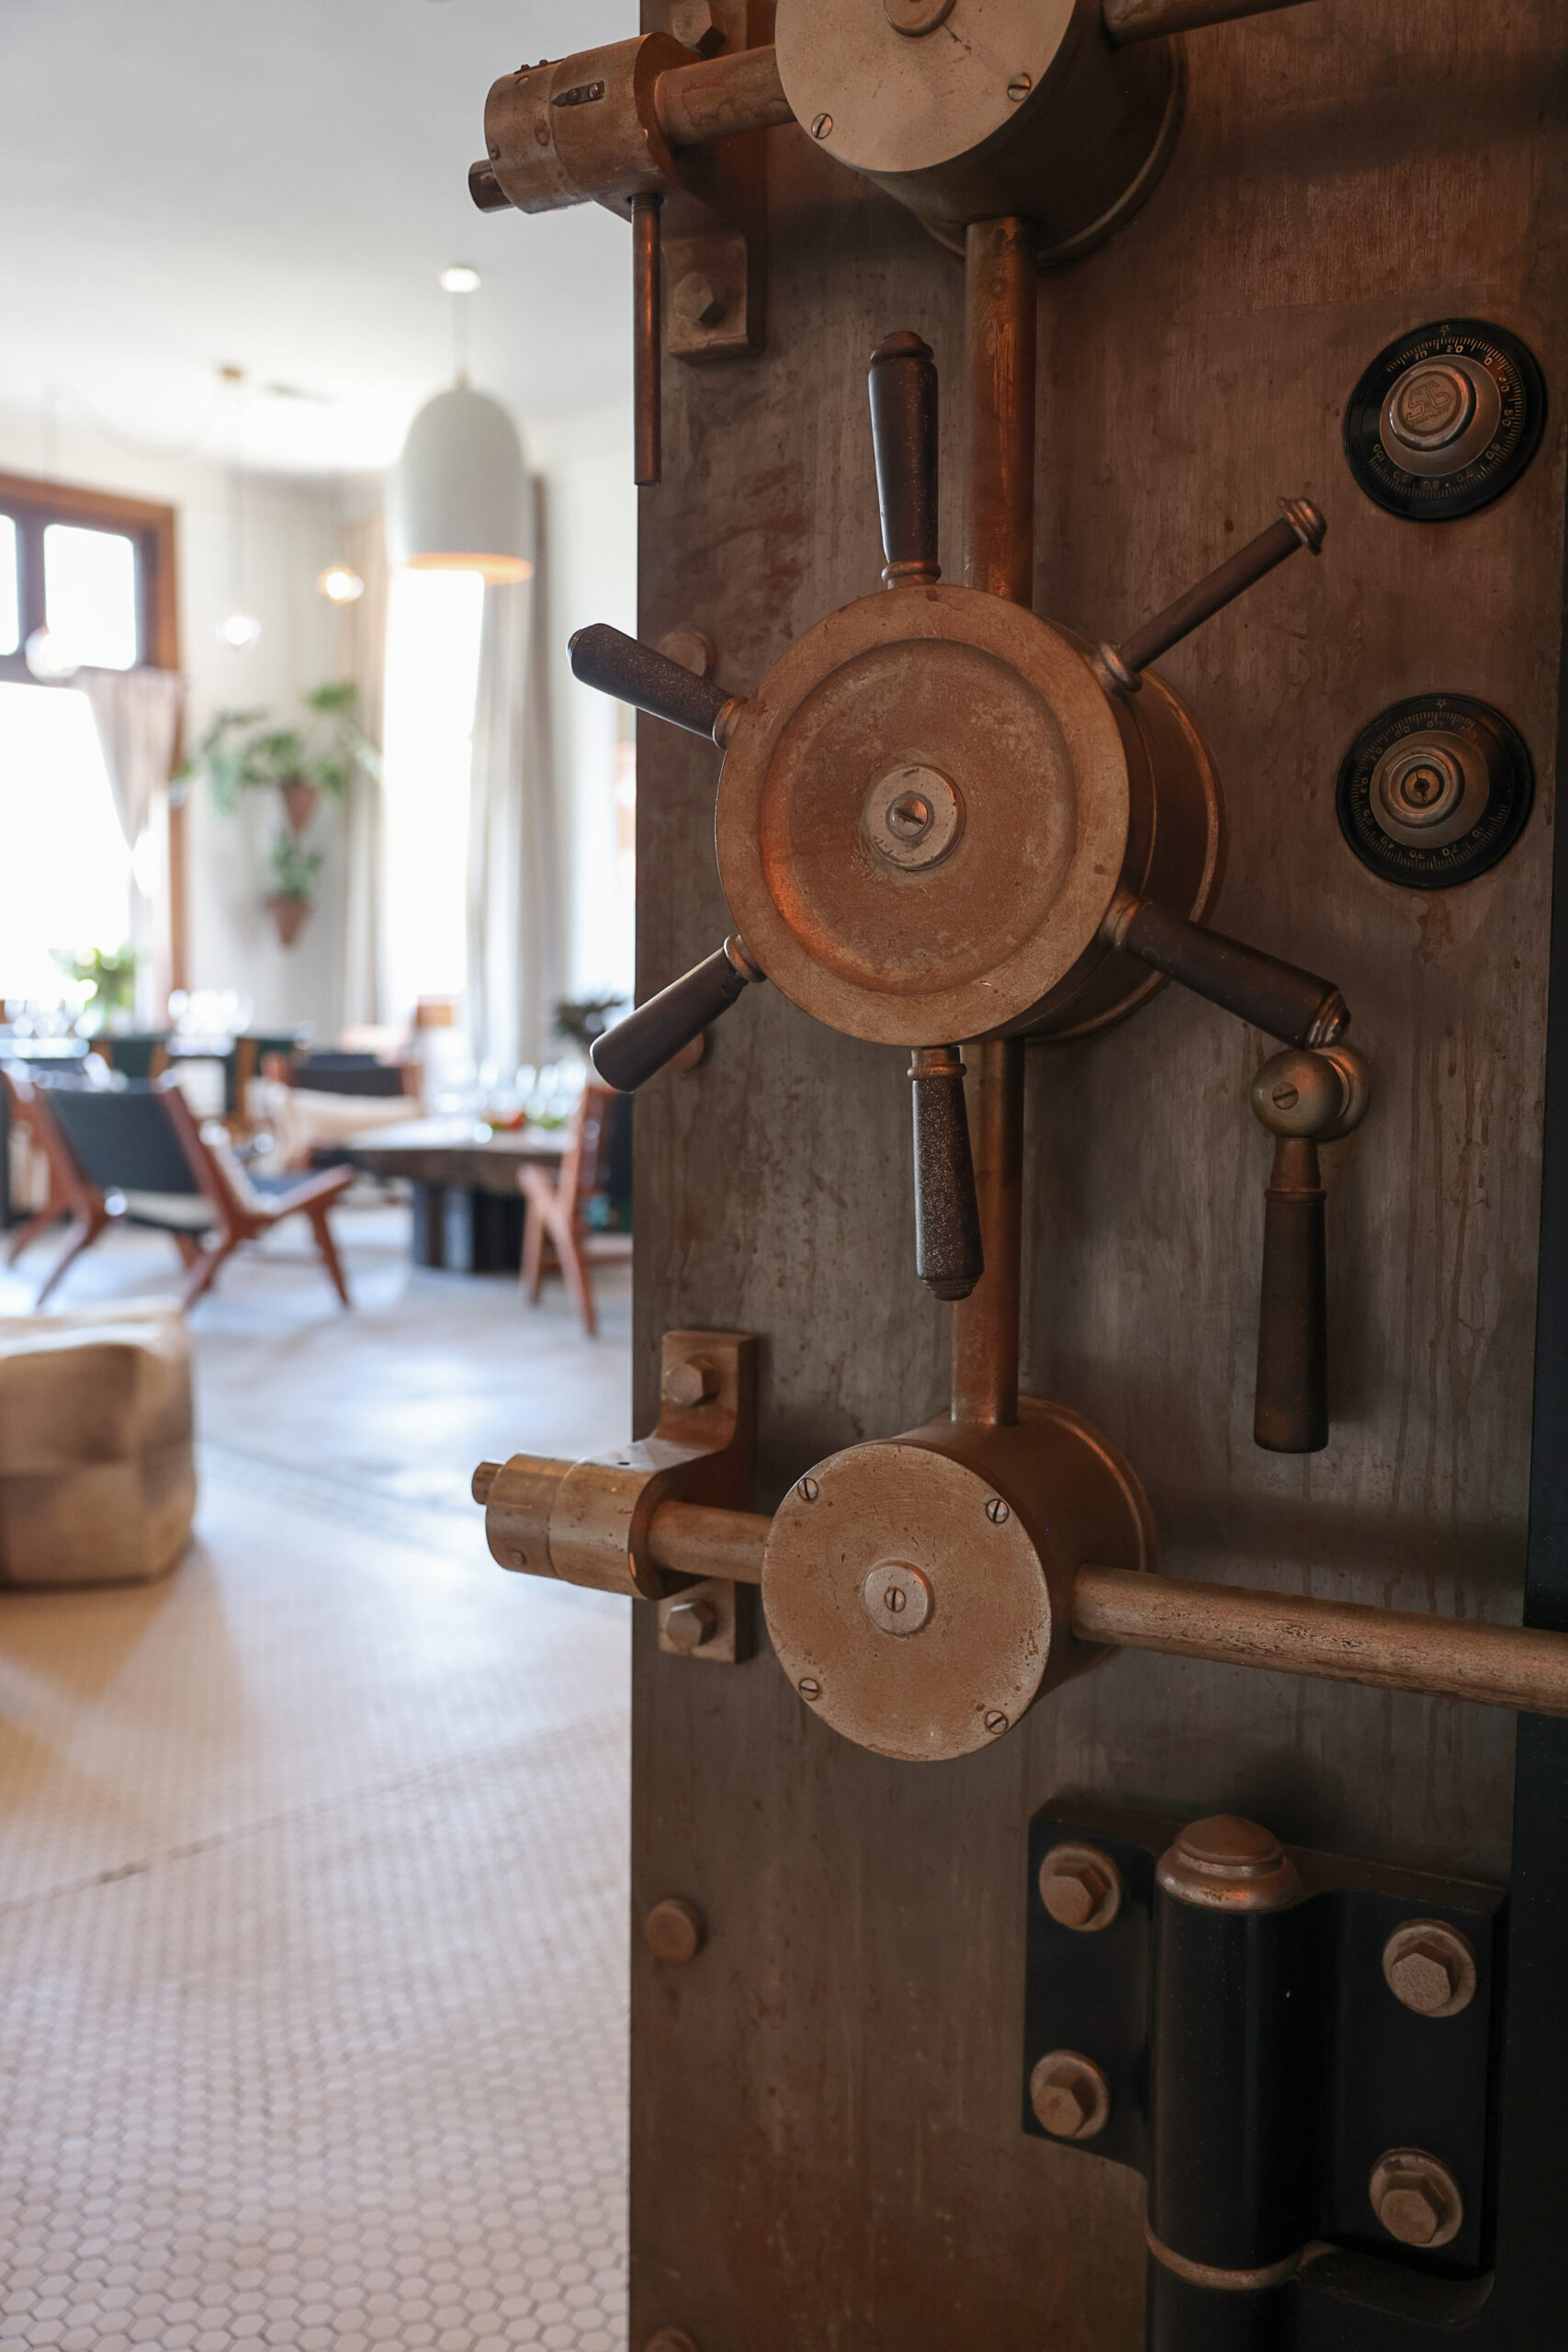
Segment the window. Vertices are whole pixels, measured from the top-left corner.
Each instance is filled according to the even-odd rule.
[[[173,510],[57,484],[0,475],[0,680],[31,683],[25,647],[37,631],[48,629],[51,653],[63,667],[78,665],[125,670],[145,663],[178,668],[174,601],[174,520]]]
[[[0,682],[0,999],[51,1004],[62,1001],[63,976],[56,956],[119,947],[130,932],[130,861],[117,818],[90,707],[82,693]]]

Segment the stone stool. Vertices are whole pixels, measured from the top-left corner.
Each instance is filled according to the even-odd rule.
[[[178,1310],[155,1304],[134,1303],[115,1307],[0,1319],[0,1586],[62,1587],[141,1582],[164,1575],[176,1566],[188,1544],[196,1500],[189,1340]]]

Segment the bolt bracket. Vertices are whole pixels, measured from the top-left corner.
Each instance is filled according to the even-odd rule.
[[[1092,2140],[1055,2142],[1131,2167],[1148,2178],[1155,2251],[1224,2276],[1264,2271],[1284,2253],[1292,2294],[1333,2293],[1337,2306],[1365,2304],[1365,2331],[1348,2310],[1334,2340],[1348,2352],[1381,2352],[1391,2310],[1442,2308],[1453,2323],[1469,2308],[1492,2263],[1492,2061],[1501,1976],[1500,1890],[1304,1849],[1278,1848],[1267,1900],[1258,1869],[1216,1897],[1171,1871],[1179,1823],[1082,1804],[1045,1807],[1030,1825],[1025,2014],[1020,2100],[1024,2132],[1049,2138],[1030,2102],[1031,2075],[1050,2052],[1082,2052],[1106,2077],[1110,2113]],[[1250,2158],[1235,2175],[1247,2208],[1231,2222],[1219,2212],[1213,2245],[1171,2245],[1171,2224],[1196,2211],[1206,2228],[1224,2204],[1224,2161],[1194,2199],[1190,2177],[1242,2122],[1203,2037],[1215,2035],[1215,2004],[1250,1999],[1255,2013],[1273,2000],[1277,2016],[1238,2012],[1214,2046],[1280,2051],[1279,2079],[1246,2090],[1258,2110],[1245,2121]],[[1430,2149],[1456,2178],[1465,2216],[1450,2241],[1430,2254],[1396,2245],[1373,2211],[1369,2185],[1388,2150]],[[1475,1994],[1457,2014],[1423,2017],[1401,2004],[1383,1973],[1390,1940],[1413,1920],[1457,1929],[1475,1961]],[[1060,1846],[1094,1849],[1116,1866],[1122,1894],[1115,1917],[1100,1933],[1083,1934],[1052,1917],[1041,1893],[1042,1867]],[[1256,2153],[1272,2140],[1288,2154],[1276,2177]],[[1185,2015],[1192,1988],[1202,1987],[1203,2014]],[[1194,1964],[1184,1977],[1183,1938]]]

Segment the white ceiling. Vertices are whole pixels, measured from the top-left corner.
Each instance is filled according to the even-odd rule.
[[[442,266],[470,261],[485,281],[469,303],[474,381],[502,393],[546,440],[629,393],[629,251],[625,225],[596,206],[540,217],[477,213],[467,193],[467,165],[483,152],[482,107],[491,80],[523,62],[637,31],[637,0],[0,0],[0,409],[43,416],[52,390],[73,424],[84,400],[122,433],[169,445],[187,441],[211,413],[216,368],[227,361],[246,368],[243,453],[252,465],[289,473],[368,469],[390,462],[413,409],[451,376],[453,300],[435,283]],[[312,397],[281,398],[260,388],[276,382]],[[201,454],[220,454],[222,428],[213,429]]]

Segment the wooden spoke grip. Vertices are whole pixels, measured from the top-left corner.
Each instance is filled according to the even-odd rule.
[[[634,1091],[652,1077],[734,1003],[747,985],[763,978],[735,937],[645,1003],[594,1042],[590,1057],[599,1077],[619,1091]]]
[[[932,351],[917,334],[902,332],[886,336],[873,353],[869,371],[870,405],[886,586],[893,587],[911,580],[938,580],[938,384]]]
[[[687,730],[723,743],[727,740],[726,713],[733,714],[737,703],[714,684],[607,624],[593,624],[578,630],[568,642],[570,665],[579,681]]]
[[[1329,1439],[1325,1193],[1320,1179],[1318,1144],[1346,1136],[1359,1123],[1369,1101],[1369,1075],[1360,1057],[1341,1044],[1325,1052],[1288,1051],[1272,1057],[1257,1073],[1249,1093],[1254,1113],[1275,1139],[1273,1166],[1266,1194],[1254,1421],[1255,1443],[1268,1451],[1301,1453],[1321,1451]]]
[[[1123,893],[1114,902],[1101,934],[1110,942],[1269,1035],[1303,1048],[1327,1046],[1342,1035],[1350,1018],[1343,998],[1334,984],[1196,923],[1156,903]]]
[[[984,1270],[980,1222],[965,1099],[964,1065],[956,1048],[917,1049],[910,1069],[913,1112],[917,1273],[937,1299],[954,1301],[969,1296]]]

